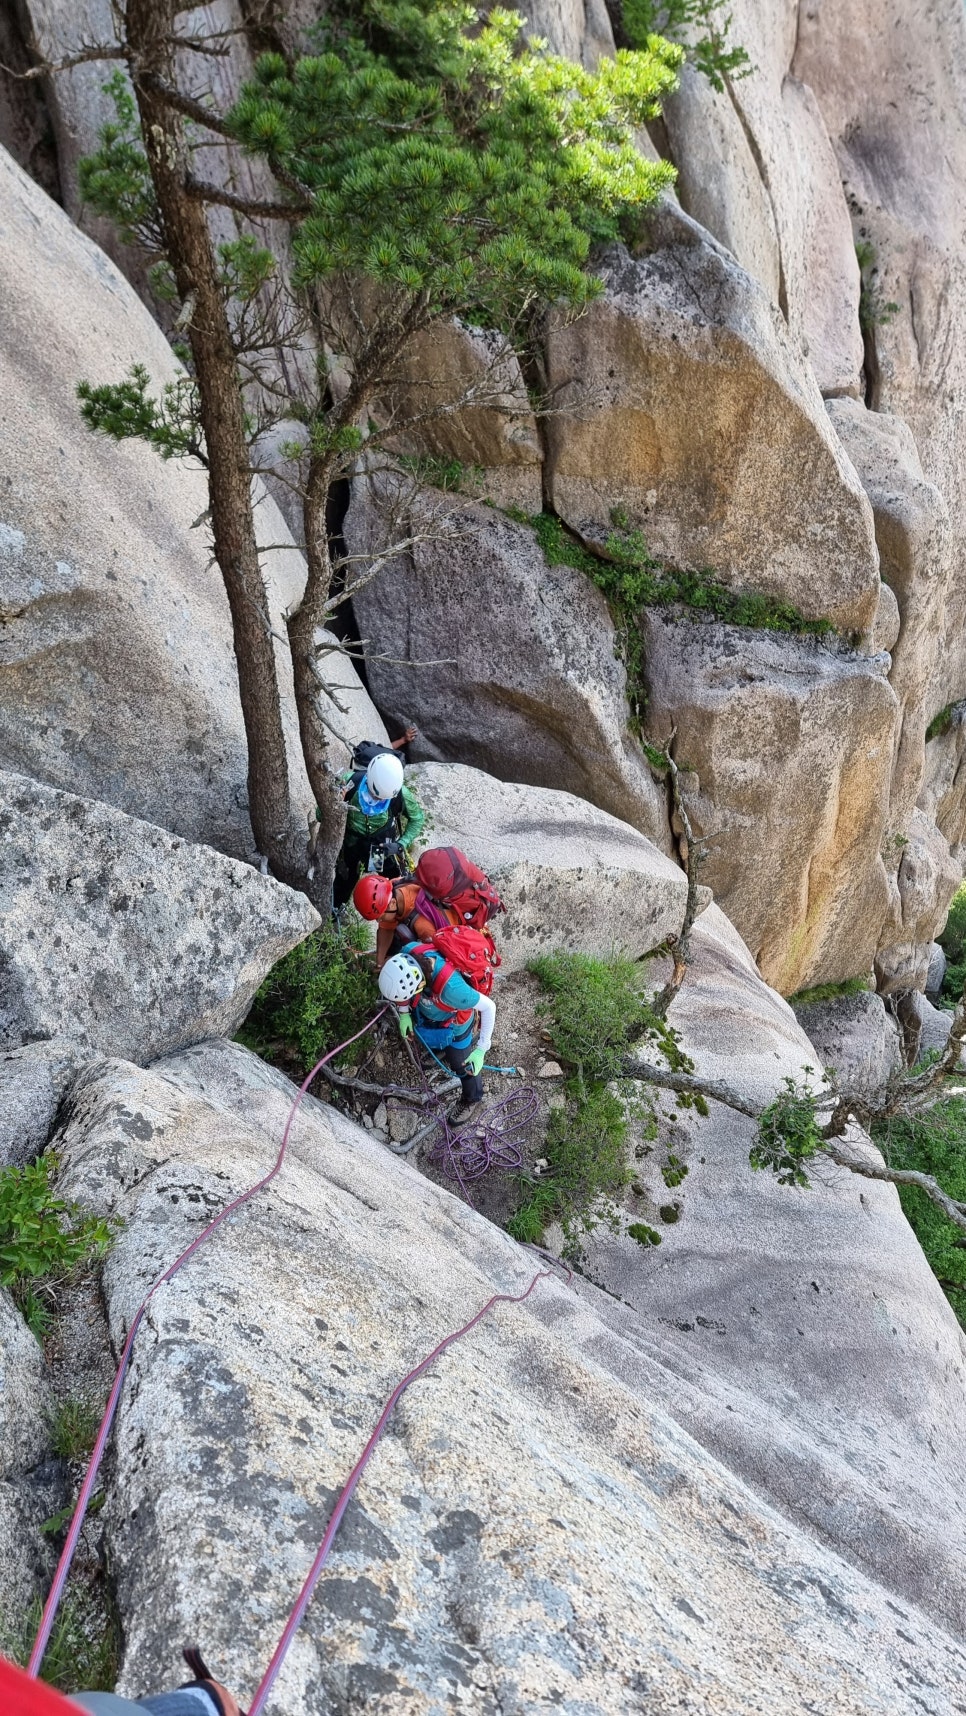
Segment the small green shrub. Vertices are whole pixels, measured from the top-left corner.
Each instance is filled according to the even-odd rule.
[[[658,1231],[644,1223],[634,1223],[629,1225],[626,1231],[629,1237],[633,1238],[637,1243],[644,1247],[659,1246],[662,1242],[662,1237]]]
[[[118,1224],[101,1218],[58,1196],[53,1185],[59,1162],[54,1152],[48,1152],[30,1165],[0,1169],[0,1284],[9,1288],[36,1336],[41,1339],[47,1331],[50,1313],[36,1289],[37,1282],[55,1283],[69,1277],[79,1266],[104,1255]]]
[[[356,1033],[379,1003],[371,965],[360,957],[369,949],[368,927],[356,922],[340,933],[326,927],[319,930],[295,947],[274,967],[256,995],[250,1012],[236,1039],[265,1058],[294,1057],[306,1073],[330,1047]]]
[[[506,1226],[515,1237],[537,1242],[551,1220],[562,1224],[570,1256],[576,1255],[580,1237],[603,1223],[618,1232],[623,1197],[634,1176],[628,1161],[632,1122],[637,1122],[645,1138],[656,1137],[655,1111],[626,1070],[631,1049],[645,1039],[658,1049],[670,1067],[691,1072],[694,1065],[681,1049],[678,1034],[654,1013],[642,991],[643,973],[639,964],[620,956],[607,960],[557,951],[534,960],[532,967],[547,996],[537,1012],[545,1020],[553,1051],[572,1071],[565,1087],[566,1107],[551,1111],[544,1149],[549,1169],[537,1186],[527,1186],[525,1198]],[[676,1172],[677,1158],[668,1158],[669,1172]]]
[[[621,1075],[631,1048],[645,1038],[659,1048],[669,1066],[678,1071],[693,1071],[693,1064],[680,1048],[679,1034],[654,1014],[642,991],[643,975],[641,965],[621,955],[607,960],[580,954],[556,952],[536,958],[531,967],[549,998],[539,1009],[549,1032],[551,1044],[559,1059],[574,1068],[578,1079],[588,1083],[601,1083]]]
[[[823,1148],[823,1140],[816,1116],[818,1098],[805,1086],[799,1086],[790,1076],[783,1080],[784,1089],[762,1113],[758,1122],[758,1136],[749,1156],[753,1169],[769,1169],[776,1174],[779,1184],[808,1187],[810,1183],[803,1164]]]
[[[947,966],[942,986],[942,996],[954,1005],[960,1000],[966,983],[966,884],[963,884],[954,896],[950,906],[946,924],[938,939],[947,958]]]
[[[855,977],[839,982],[822,984],[796,992],[787,999],[792,1007],[801,1007],[834,999],[851,996],[868,991],[869,987],[868,979],[864,977]]]
[[[860,271],[860,293],[858,311],[859,325],[864,332],[871,332],[875,327],[889,323],[901,308],[898,303],[886,300],[878,284],[878,263],[875,248],[869,241],[861,240],[855,244],[855,252]]]
[[[91,1401],[79,1396],[71,1396],[57,1403],[52,1412],[50,1422],[50,1442],[52,1450],[58,1457],[69,1460],[82,1460],[89,1454],[95,1441],[100,1419],[100,1411]]]
[[[69,1586],[59,1607],[40,1671],[40,1678],[66,1695],[87,1691],[112,1691],[116,1683],[120,1661],[120,1640],[117,1619],[103,1591],[76,1584]],[[8,1658],[21,1666],[26,1666],[42,1615],[42,1602],[37,1598],[18,1620],[0,1619],[0,1647]]]
[[[933,717],[927,726],[925,736],[927,742],[943,736],[950,732],[957,720],[966,710],[966,702],[958,700],[948,704]]]
[[[934,1176],[952,1198],[966,1201],[966,1099],[952,1096],[911,1118],[895,1118],[872,1127],[872,1136],[892,1166],[919,1170]],[[962,1246],[963,1233],[916,1187],[899,1186],[899,1196],[904,1211],[929,1262],[960,1321],[966,1328],[966,1250]]]

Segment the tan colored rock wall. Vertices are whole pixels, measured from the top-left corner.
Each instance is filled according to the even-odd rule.
[[[852,633],[868,631],[876,611],[879,579],[871,509],[830,426],[813,376],[764,293],[703,230],[666,201],[650,222],[645,254],[630,256],[620,246],[607,253],[603,269],[608,291],[576,320],[557,319],[548,336],[548,374],[561,413],[547,420],[547,485],[554,509],[586,540],[606,543],[615,509],[621,509],[657,555],[686,568],[710,568],[729,586],[766,593]]]

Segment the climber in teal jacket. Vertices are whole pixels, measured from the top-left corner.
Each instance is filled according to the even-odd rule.
[[[497,1010],[491,998],[478,991],[455,969],[439,991],[434,986],[434,978],[448,962],[443,954],[428,944],[419,944],[417,948],[392,956],[383,967],[378,977],[380,994],[394,1007],[403,1037],[414,1029],[418,1038],[440,1055],[461,1079],[463,1108],[468,1108],[481,1101],[484,1094],[481,1073],[492,1038]],[[473,1042],[477,1017],[479,1021],[479,1038]]]

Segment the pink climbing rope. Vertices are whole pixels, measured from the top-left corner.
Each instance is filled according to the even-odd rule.
[[[323,1056],[304,1080],[291,1107],[275,1162],[268,1173],[227,1205],[155,1281],[141,1303],[133,1319],[79,1495],[66,1539],[43,1612],[27,1668],[28,1674],[36,1679],[45,1652],[87,1510],[91,1493],[100,1468],[119,1401],[135,1338],[150,1301],[162,1285],[171,1280],[229,1216],[263,1190],[275,1179],[284,1161],[295,1116],[310,1085],[322,1066],[373,1027],[387,1009],[381,1008],[361,1030]]]
[[[267,1669],[258,1687],[247,1716],[259,1716],[306,1611],[346,1510],[359,1481],[383,1434],[390,1415],[401,1396],[448,1347],[465,1336],[499,1303],[517,1304],[526,1301],[540,1280],[554,1275],[553,1269],[547,1268],[536,1272],[525,1290],[518,1294],[497,1293],[493,1295],[469,1321],[443,1338],[422,1361],[403,1377],[387,1399],[379,1418],[335,1505],[317,1553]]]
[[[381,1009],[361,1030],[326,1054],[306,1076],[290,1108],[277,1157],[270,1171],[226,1206],[155,1281],[138,1308],[132,1322],[37,1633],[26,1672],[35,1679],[43,1659],[116,1412],[137,1332],[151,1299],[161,1286],[171,1280],[216,1230],[233,1213],[270,1184],[284,1163],[293,1122],[311,1083],[323,1065],[373,1027],[386,1009]],[[393,1389],[335,1505],[318,1550],[248,1712],[248,1716],[259,1716],[307,1609],[352,1495],[382,1436],[392,1412],[402,1395],[448,1347],[468,1335],[498,1303],[517,1304],[527,1300],[539,1281],[552,1276],[559,1262],[545,1254],[552,1266],[538,1270],[522,1293],[495,1293],[467,1322],[444,1337]]]

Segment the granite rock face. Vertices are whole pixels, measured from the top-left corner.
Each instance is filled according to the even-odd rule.
[[[403,1398],[357,1494],[276,1689],[276,1708],[297,1716],[359,1704],[379,1713],[559,1709],[569,1716],[637,1710],[794,1716],[811,1701],[833,1716],[939,1716],[966,1660],[951,1634],[907,1594],[903,1567],[846,1562],[787,1504],[774,1505],[710,1450],[706,1415],[733,1416],[742,1435],[751,1404],[740,1385],[687,1358],[684,1338],[580,1281],[578,1292],[555,1279],[540,1281],[525,1305],[501,1306]],[[159,1295],[138,1343],[116,1430],[117,1466],[103,1514],[126,1643],[119,1690],[133,1696],[176,1678],[179,1641],[198,1635],[246,1702],[269,1658],[337,1494],[395,1380],[496,1291],[521,1294],[534,1275],[534,1257],[336,1114],[309,1101],[294,1127],[289,1158],[270,1192],[250,1205]],[[256,1180],[272,1159],[295,1090],[237,1046],[209,1044],[141,1071],[114,1060],[84,1074],[61,1142],[69,1193],[126,1219],[105,1273],[105,1298],[115,1339],[153,1276],[233,1193]],[[754,1425],[786,1453],[780,1404],[755,1412]],[[759,1342],[775,1317],[787,1351],[789,1306],[763,1298]],[[839,1464],[837,1502],[847,1515],[857,1481]],[[936,1493],[919,1529],[925,1546],[942,1507]],[[882,1323],[869,1363],[892,1339]],[[844,1406],[837,1427],[847,1437],[855,1427]],[[933,1332],[951,1338],[935,1306]]]
[[[139,1062],[207,1036],[231,1033],[244,1018],[257,987],[275,962],[319,924],[318,916],[305,897],[250,867],[96,803],[50,789],[19,775],[0,775],[0,902],[0,1050],[61,1037],[87,1054],[123,1051]]]
[[[0,1165],[21,1165],[34,1159],[46,1146],[60,1105],[78,1069],[87,1057],[83,1048],[63,1037],[28,1043],[22,1047],[0,1052]]]
[[[834,1069],[837,1088],[874,1102],[883,1096],[890,1076],[902,1066],[900,1034],[896,1023],[879,995],[867,991],[795,1007],[796,1019],[814,1048],[819,1069]]]
[[[559,949],[605,957],[619,949],[637,958],[679,931],[688,892],[684,871],[637,830],[568,793],[501,782],[466,766],[428,763],[411,768],[407,779],[428,811],[427,845],[456,845],[489,874],[508,909],[492,923],[506,972],[522,969],[537,953]]]
[[[822,641],[678,618],[654,610],[642,616],[647,666],[647,728],[656,743],[675,727],[678,758],[694,772],[684,789],[696,834],[711,836],[702,876],[751,949],[766,980],[786,995],[819,983],[868,974],[894,894],[882,854],[899,709],[885,675],[887,658],[871,658],[825,645]]]
[[[815,379],[763,290],[696,224],[666,200],[650,219],[646,244],[634,257],[618,246],[606,253],[601,270],[606,290],[579,319],[553,321],[547,341],[548,377],[558,412],[547,420],[547,486],[556,512],[585,539],[606,544],[615,511],[643,533],[652,552],[678,567],[712,569],[729,587],[763,593],[790,603],[809,618],[826,619],[843,631],[866,632],[876,613],[879,577],[871,508],[830,426]]]
[[[0,348],[0,561],[0,765],[109,803],[244,858],[253,852],[247,805],[247,755],[226,597],[200,524],[208,504],[205,475],[184,461],[163,461],[148,447],[130,441],[119,446],[88,431],[81,418],[76,383],[120,380],[138,361],[159,388],[180,373],[166,340],[129,285],[106,258],[8,157],[0,151],[0,291],[5,307]],[[273,610],[278,617],[301,593],[305,564],[294,546],[265,556]],[[298,739],[290,670],[278,652],[294,802],[311,804]],[[257,512],[264,543],[291,541],[275,505],[264,495]]]
[[[816,1162],[807,1189],[782,1187],[771,1173],[748,1166],[755,1123],[712,1102],[707,1122],[662,1101],[658,1139],[637,1173],[642,1192],[628,1211],[660,1235],[656,1247],[600,1230],[588,1247],[587,1265],[596,1280],[635,1308],[658,1375],[665,1365],[675,1382],[654,1381],[654,1394],[705,1446],[811,1534],[928,1611],[959,1638],[966,1623],[966,1581],[961,1548],[966,1539],[966,1509],[961,1486],[966,1339],[902,1214],[896,1190]],[[762,984],[747,950],[716,905],[695,925],[691,969],[670,1016],[701,1075],[722,1080],[757,1107],[772,1099],[786,1079],[811,1082],[819,1056],[790,1008]],[[670,1194],[663,1172],[670,1151],[688,1172]],[[855,1134],[855,1149],[872,1150],[863,1134]]]
[[[50,1556],[38,1527],[50,1512],[49,1417],[54,1401],[45,1370],[42,1351],[5,1289],[0,1288],[0,1626],[18,1633],[25,1615],[50,1573]]]
[[[615,631],[606,600],[585,575],[569,566],[548,566],[532,529],[482,505],[437,496],[415,501],[407,534],[416,538],[410,551],[395,558],[353,600],[359,633],[371,641],[368,681],[373,696],[388,718],[420,727],[414,757],[469,764],[499,778],[576,794],[667,845],[666,800],[630,727],[625,669],[617,658]],[[352,553],[372,552],[386,542],[386,515],[368,486],[358,482],[344,530]],[[432,664],[414,672],[408,660]]]

